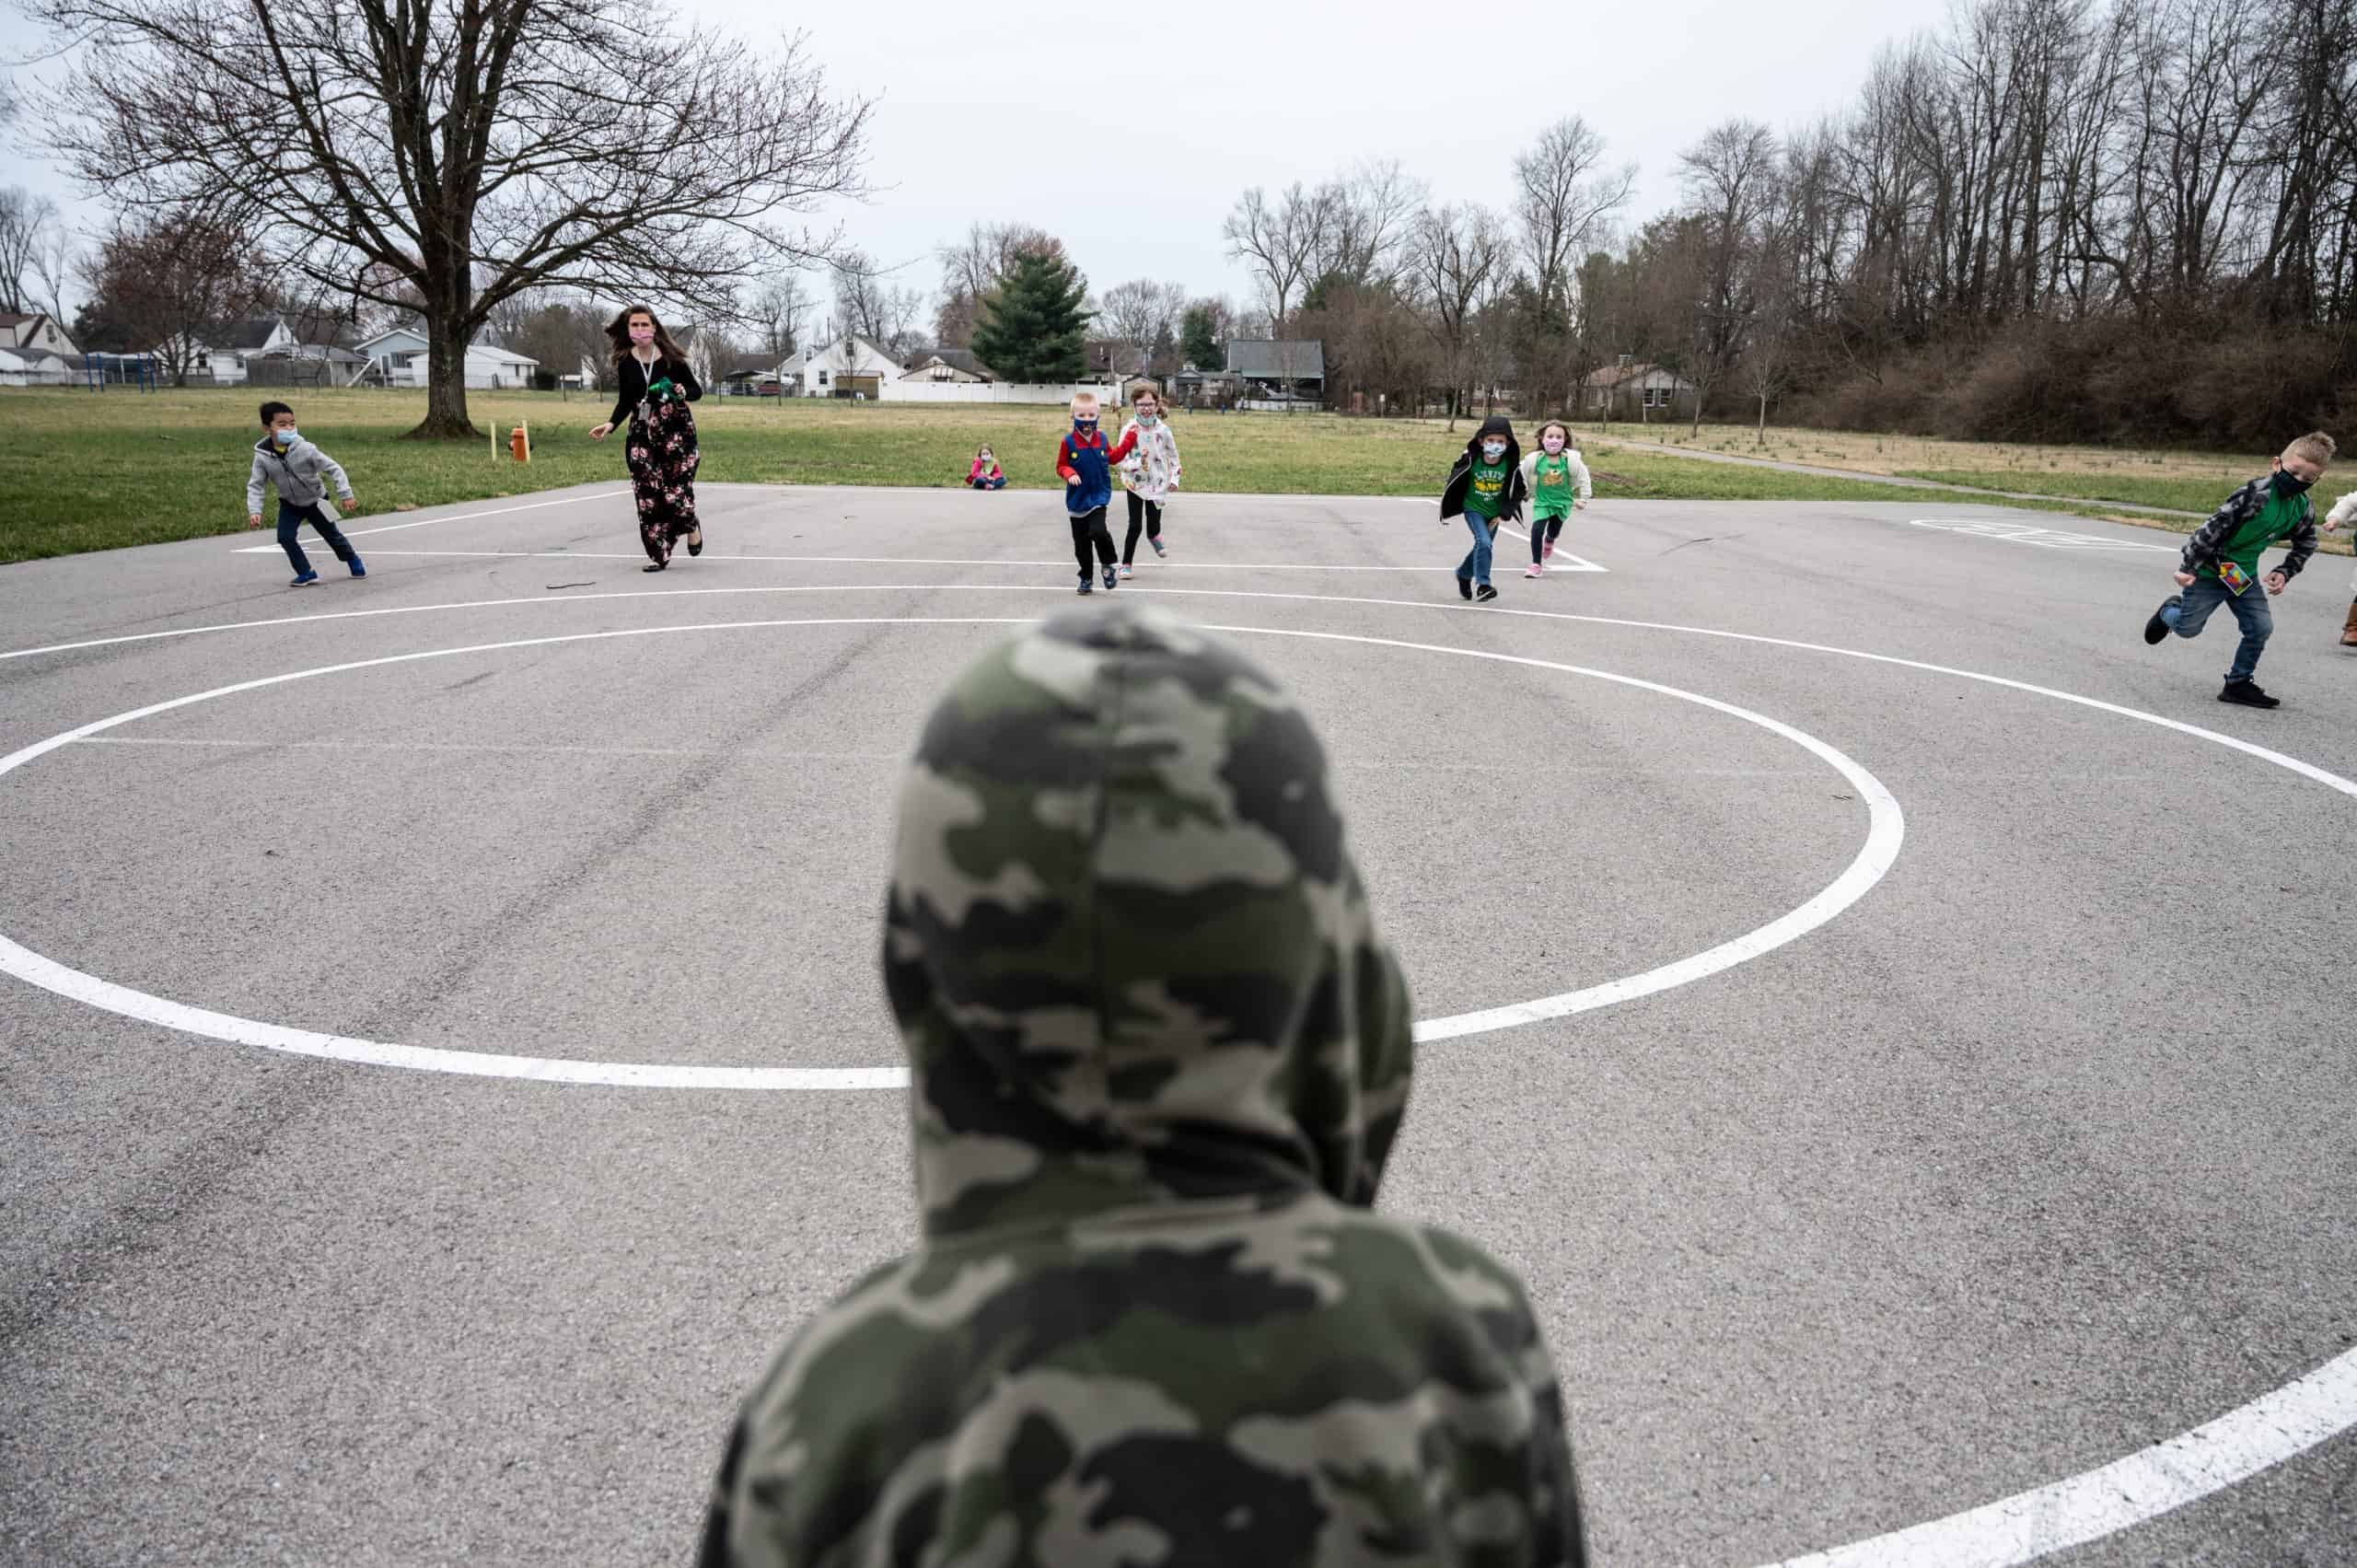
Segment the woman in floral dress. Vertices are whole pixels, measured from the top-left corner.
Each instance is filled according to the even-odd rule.
[[[639,518],[642,541],[651,562],[642,570],[655,573],[668,568],[675,544],[683,540],[691,556],[701,554],[703,541],[696,514],[693,478],[700,459],[694,422],[688,405],[702,395],[687,357],[647,307],[627,306],[605,330],[613,343],[619,398],[608,421],[589,431],[599,441],[627,419],[626,452]]]

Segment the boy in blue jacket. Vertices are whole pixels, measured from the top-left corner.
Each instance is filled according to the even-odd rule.
[[[1094,393],[1080,392],[1071,401],[1072,428],[1060,441],[1055,470],[1064,478],[1073,540],[1079,569],[1078,594],[1092,594],[1092,550],[1101,566],[1103,585],[1109,591],[1117,587],[1117,552],[1107,525],[1107,513],[1112,491],[1112,466],[1127,457],[1136,445],[1137,432],[1133,429],[1109,448],[1098,427],[1099,405]]]

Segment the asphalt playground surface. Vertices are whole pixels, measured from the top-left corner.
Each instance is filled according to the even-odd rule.
[[[2173,535],[1990,506],[1599,502],[1564,539],[1598,570],[1523,578],[1524,546],[1502,534],[1494,607],[1460,604],[1448,574],[1468,539],[1424,501],[1186,495],[1168,513],[1170,554],[1120,588],[1222,627],[1303,694],[1329,748],[1374,901],[1428,1021],[1585,995],[1426,1044],[1384,1205],[1476,1237],[1529,1281],[1563,1375],[1594,1545],[1606,1563],[1764,1564],[1863,1541],[1848,1561],[2309,1563],[2357,1559],[2357,654],[2338,648],[2350,563],[2325,556],[2284,595],[2258,679],[2286,703],[2267,714],[2216,703],[2234,626],[2148,649],[2139,628],[2168,587]],[[896,772],[946,675],[1016,623],[1074,602],[1068,536],[1054,495],[702,485],[707,553],[647,576],[621,483],[363,521],[364,581],[308,543],[324,581],[301,591],[252,534],[0,568],[0,756],[152,703],[245,687],[108,726],[0,770],[0,1560],[12,1563],[679,1563],[737,1400],[792,1328],[914,1234],[901,1095],[797,1071],[897,1066],[875,958]],[[2259,1403],[2220,1451],[2182,1436]]]

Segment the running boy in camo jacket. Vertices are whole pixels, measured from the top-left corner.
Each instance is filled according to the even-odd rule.
[[[2144,641],[2154,645],[2173,633],[2183,638],[2197,636],[2219,605],[2230,607],[2243,635],[2218,701],[2271,710],[2281,703],[2254,682],[2255,668],[2273,629],[2268,597],[2280,595],[2316,550],[2317,534],[2306,492],[2320,478],[2337,450],[2330,436],[2316,431],[2291,443],[2274,461],[2270,471],[2240,487],[2184,545],[2176,581],[2184,591],[2165,600],[2144,625]],[[2267,547],[2289,540],[2290,552],[2273,571],[2260,578],[2258,561]]]
[[[1469,1241],[1372,1207],[1410,1088],[1411,1009],[1399,970],[1375,929],[1320,746],[1293,697],[1225,645],[1155,608],[1060,615],[980,658],[936,705],[903,780],[884,939],[885,986],[907,1049],[923,1245],[875,1272],[801,1330],[743,1405],[709,1506],[703,1568],[824,1568],[878,1563],[1381,1564],[1530,1568],[1585,1562],[1561,1392],[1522,1283]]]

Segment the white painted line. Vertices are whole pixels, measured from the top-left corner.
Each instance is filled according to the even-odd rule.
[[[625,490],[605,491],[470,512],[423,518],[409,522],[358,529],[342,529],[347,539],[369,536],[447,522],[461,522],[515,512],[575,504],[578,502],[628,496],[632,492]],[[241,547],[233,553],[276,553],[281,547],[273,544]]]
[[[1563,550],[1559,545],[1555,557],[1547,562],[1547,571],[1550,574],[1560,571],[1594,573],[1608,573],[1610,569]],[[1529,542],[1527,530],[1518,530],[1508,525],[1501,525],[1501,531],[1511,534],[1526,545]],[[1560,564],[1559,562],[1576,563],[1570,565]]]
[[[2182,546],[2066,532],[2037,526],[1989,519],[1910,519],[1910,527],[1970,535],[2051,549],[2126,552],[2142,551],[2178,554]]]
[[[71,970],[0,935],[0,970],[74,1000],[139,1020],[224,1041],[357,1063],[610,1086],[821,1090],[903,1087],[905,1069],[729,1068],[497,1056],[321,1034],[195,1008]],[[1387,647],[1543,668],[1596,679],[1687,701],[1744,720],[1794,741],[1836,768],[1867,805],[1869,830],[1866,845],[1831,885],[1790,915],[1703,953],[1627,979],[1477,1015],[1462,1015],[1416,1026],[1418,1040],[1461,1038],[1600,1007],[1704,978],[1793,941],[1861,899],[1887,872],[1903,838],[1903,819],[1896,799],[1873,776],[1840,752],[1764,715],[1667,685],[1577,666],[1468,648],[1312,631],[1213,625],[1208,630]],[[319,677],[450,656],[631,637],[799,627],[894,625],[1026,625],[1022,618],[857,617],[712,623],[608,630],[407,653],[261,677],[152,704],[87,724],[0,758],[1,777],[52,751],[139,720],[219,698]]]
[[[740,562],[1043,568],[1074,566],[1073,557],[1059,560],[870,557],[819,555],[725,553],[707,551],[689,570],[731,561]],[[1150,563],[1156,572],[1173,567],[1257,572],[1370,573],[1427,573],[1437,569],[1430,565],[1344,565],[1318,563],[1270,563],[1155,560]],[[440,550],[425,549],[370,550],[370,557],[533,558],[592,561],[614,560],[644,561],[644,552]],[[238,553],[279,554],[275,544],[245,548]]]
[[[2282,1463],[2357,1424],[2357,1351],[2352,1349],[2292,1382],[2200,1426],[2107,1465],[1956,1515],[1776,1564],[1769,1568],[2011,1568],[2153,1519]]]

